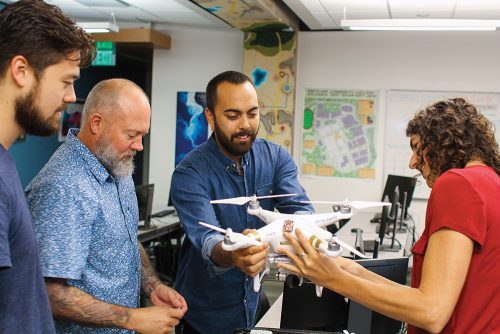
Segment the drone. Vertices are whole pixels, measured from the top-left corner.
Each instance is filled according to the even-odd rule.
[[[324,228],[327,226],[333,224],[340,220],[349,219],[353,216],[353,209],[363,209],[372,207],[387,206],[392,205],[387,202],[351,201],[346,200],[339,202],[326,202],[302,201],[302,203],[323,203],[332,204],[339,207],[338,211],[316,214],[282,214],[277,212],[261,209],[258,199],[293,196],[298,194],[283,194],[279,195],[240,197],[209,201],[213,204],[221,204],[244,205],[248,203],[247,213],[256,216],[267,225],[245,235],[234,231],[230,228],[225,229],[199,221],[199,224],[224,234],[224,239],[222,243],[222,248],[227,251],[232,251],[253,246],[259,246],[266,242],[272,246],[266,263],[270,264],[291,262],[290,258],[275,252],[278,247],[288,247],[293,253],[294,251],[282,233],[287,232],[295,236],[295,229],[299,227],[309,241],[312,247],[330,257],[341,256],[343,247],[360,257],[366,258],[366,256],[338,238]],[[263,277],[269,273],[270,268],[267,264],[265,269],[258,275],[254,277],[253,286],[255,292],[259,291]],[[277,275],[277,280],[285,280],[287,276],[295,273],[279,268]],[[322,286],[316,286],[316,295],[321,298],[322,292]],[[303,278],[299,277],[299,285],[303,284]]]

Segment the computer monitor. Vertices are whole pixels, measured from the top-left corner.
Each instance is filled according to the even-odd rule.
[[[171,192],[171,191],[170,189],[168,200],[167,206],[172,207],[173,207],[172,197]]]
[[[151,217],[153,200],[154,190],[154,184],[147,184],[145,185],[140,185],[135,188],[138,203],[139,217],[139,221],[144,221],[144,229],[150,228]]]
[[[322,297],[316,297],[314,284],[308,282],[298,286],[292,287],[288,284],[284,285],[281,319],[281,328],[303,330],[340,331],[347,329],[350,333],[363,334],[376,334],[397,333],[401,327],[401,322],[382,315],[352,301],[347,302],[343,296],[324,288]],[[406,284],[408,265],[408,258],[355,260],[369,270],[400,284]],[[291,275],[287,279],[292,280]]]
[[[396,186],[390,198],[391,206],[389,213],[382,211],[382,217],[379,228],[379,233],[378,237],[379,241],[380,242],[375,244],[376,247],[378,244],[378,249],[374,250],[374,254],[373,258],[377,258],[378,250],[387,251],[391,251],[396,252],[400,250],[400,245],[395,243],[396,238],[398,214],[399,209],[400,205],[399,201],[400,197],[399,186]],[[391,236],[391,240],[389,244],[388,243],[384,244],[383,240],[388,231],[392,226]],[[387,207],[383,207],[383,211],[385,208],[387,211]]]
[[[391,203],[392,201],[394,192],[397,186],[399,189],[399,200],[401,211],[401,217],[407,220],[408,216],[408,209],[410,205],[414,191],[417,180],[413,177],[404,176],[389,174],[387,178],[384,190],[382,197],[382,201],[386,195]]]

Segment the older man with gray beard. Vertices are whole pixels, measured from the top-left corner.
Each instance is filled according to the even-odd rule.
[[[151,110],[147,96],[137,85],[125,79],[114,79],[101,82],[92,89],[84,106],[81,130],[71,129],[65,142],[55,153],[48,163],[27,187],[26,194],[33,217],[35,232],[40,250],[41,264],[58,333],[169,333],[183,316],[187,309],[185,299],[174,290],[162,284],[155,274],[142,247],[137,240],[138,210],[132,178],[134,167],[133,159],[137,151],[143,150],[142,137],[149,131]],[[154,306],[138,309],[141,286],[150,297]]]

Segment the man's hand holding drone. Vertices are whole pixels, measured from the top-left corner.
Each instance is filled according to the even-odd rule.
[[[269,252],[269,243],[258,243],[261,245],[254,245],[249,247],[232,250],[224,250],[221,242],[216,246],[212,252],[212,261],[221,266],[235,266],[237,267],[246,274],[252,277],[256,276],[265,269],[267,259]],[[247,229],[241,234],[246,235],[256,230]]]

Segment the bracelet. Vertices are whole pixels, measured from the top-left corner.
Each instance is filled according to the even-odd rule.
[[[151,295],[158,285],[162,284],[162,282],[158,280],[149,285],[144,289],[147,296],[149,297]]]

